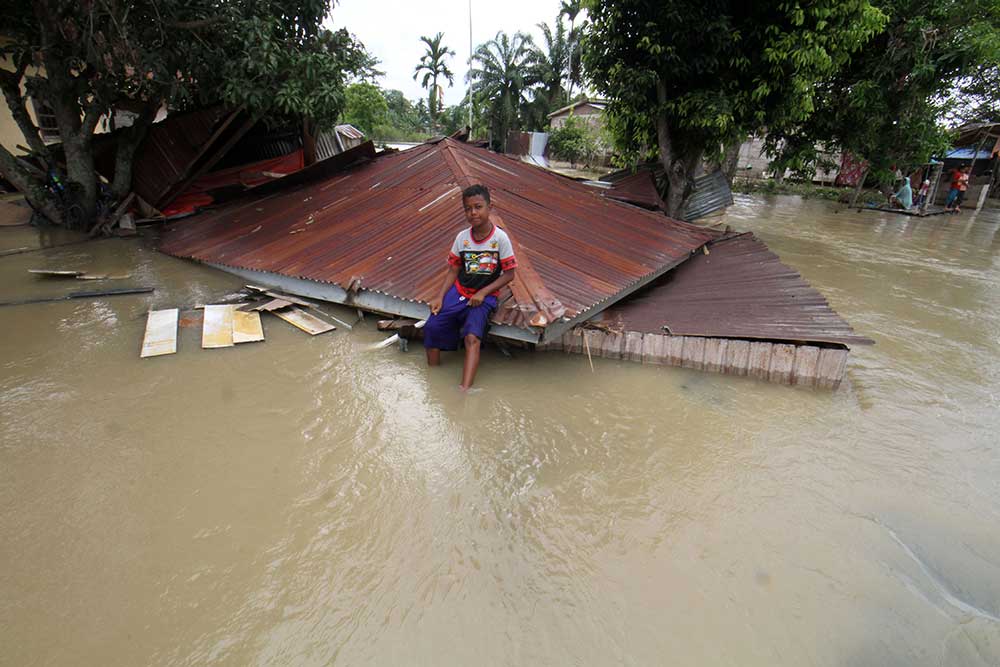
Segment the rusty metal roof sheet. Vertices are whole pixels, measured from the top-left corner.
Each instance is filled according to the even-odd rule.
[[[670,273],[657,284],[603,312],[601,320],[623,330],[662,334],[667,326],[670,333],[678,335],[852,344],[872,344],[872,340],[856,334],[848,323],[835,312],[823,296],[751,233],[726,236],[711,244],[708,255],[699,253]]]
[[[619,200],[652,209],[665,210],[666,207],[656,188],[653,170],[645,166],[641,166],[636,170],[620,170],[601,179],[612,184],[610,188],[599,191],[606,197]]]
[[[166,253],[233,268],[265,271],[351,289],[358,287],[411,302],[427,302],[436,295],[445,268],[448,250],[455,234],[467,225],[461,205],[461,189],[476,182],[488,185],[493,196],[495,222],[509,234],[520,262],[510,299],[504,302],[493,317],[496,323],[539,330],[558,321],[562,325],[587,317],[677,265],[718,233],[607,199],[586,186],[513,159],[451,139],[443,139],[397,153],[387,154],[318,181],[298,184],[261,198],[246,198],[219,210],[198,216],[166,230],[161,248]]]

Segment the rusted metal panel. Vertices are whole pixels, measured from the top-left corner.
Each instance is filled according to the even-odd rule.
[[[760,240],[749,233],[729,236],[710,244],[708,254],[699,253],[673,271],[659,284],[605,311],[601,317],[605,323],[619,330],[652,333],[670,332],[676,335],[839,344],[872,344],[872,340],[856,334],[849,324],[832,309],[826,299],[794,270],[786,265]]]
[[[603,198],[589,187],[507,157],[447,138],[402,152],[382,155],[340,173],[327,173],[323,179],[283,187],[280,181],[268,185],[268,196],[241,199],[226,207],[177,224],[166,230],[161,248],[164,252],[236,269],[260,271],[377,294],[422,305],[437,296],[453,236],[467,224],[461,206],[461,187],[480,182],[492,189],[495,222],[509,233],[518,253],[518,276],[495,314],[494,323],[537,332],[612,303],[681,262],[719,233]]]

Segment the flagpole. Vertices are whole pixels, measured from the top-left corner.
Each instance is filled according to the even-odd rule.
[[[469,69],[468,80],[468,102],[469,106],[468,113],[469,139],[471,139],[471,134],[473,112],[472,85],[472,72],[473,50],[472,21],[472,0],[468,0],[469,20],[469,44],[470,52],[468,64]]]

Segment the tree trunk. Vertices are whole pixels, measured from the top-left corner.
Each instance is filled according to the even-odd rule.
[[[40,181],[32,176],[7,149],[0,145],[0,172],[8,180],[22,193],[31,206],[55,224],[62,224],[62,215],[51,194]]]
[[[67,193],[69,201],[79,206],[82,212],[81,222],[85,228],[89,228],[96,219],[97,205],[97,180],[89,136],[84,137],[79,135],[64,140],[63,145],[66,159],[67,183]],[[71,225],[75,221],[68,221]]]
[[[147,135],[148,129],[155,117],[160,105],[160,100],[147,104],[136,118],[131,126],[119,131],[115,157],[115,171],[111,187],[111,193],[115,201],[120,201],[132,191],[134,158],[138,148]]]
[[[678,148],[667,118],[660,112],[657,116],[657,136],[660,160],[665,173],[668,185],[665,202],[668,216],[675,218],[680,218],[693,185],[694,173],[701,159],[701,154],[684,154]],[[657,96],[661,104],[666,101],[666,90],[662,82],[657,82]]]
[[[721,167],[726,176],[728,182],[731,188],[738,168],[739,156],[742,145],[742,141],[735,141],[727,145],[723,158]]]
[[[868,168],[866,167],[862,169],[862,170],[850,203],[851,208],[855,207],[858,199],[863,188],[868,172]]]

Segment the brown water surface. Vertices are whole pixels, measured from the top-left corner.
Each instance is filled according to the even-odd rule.
[[[584,357],[555,354],[486,354],[475,395],[458,394],[459,360],[428,371],[418,350],[367,352],[365,346],[381,338],[372,321],[313,339],[271,316],[265,320],[266,343],[202,351],[197,327],[182,327],[178,355],[139,360],[146,310],[211,302],[239,290],[239,278],[155,253],[149,240],[110,240],[0,258],[0,301],[92,288],[153,285],[156,293],[0,309],[0,664],[9,665],[998,665],[1000,653],[1000,211],[921,219],[886,214],[842,212],[827,202],[741,197],[724,222],[756,233],[825,294],[857,330],[878,342],[852,354],[845,386],[831,394],[688,371],[597,359],[592,374]],[[68,284],[30,277],[25,269],[45,266],[131,274],[127,280]],[[37,230],[0,227],[0,250],[39,243]],[[330,307],[343,320],[354,312]]]

